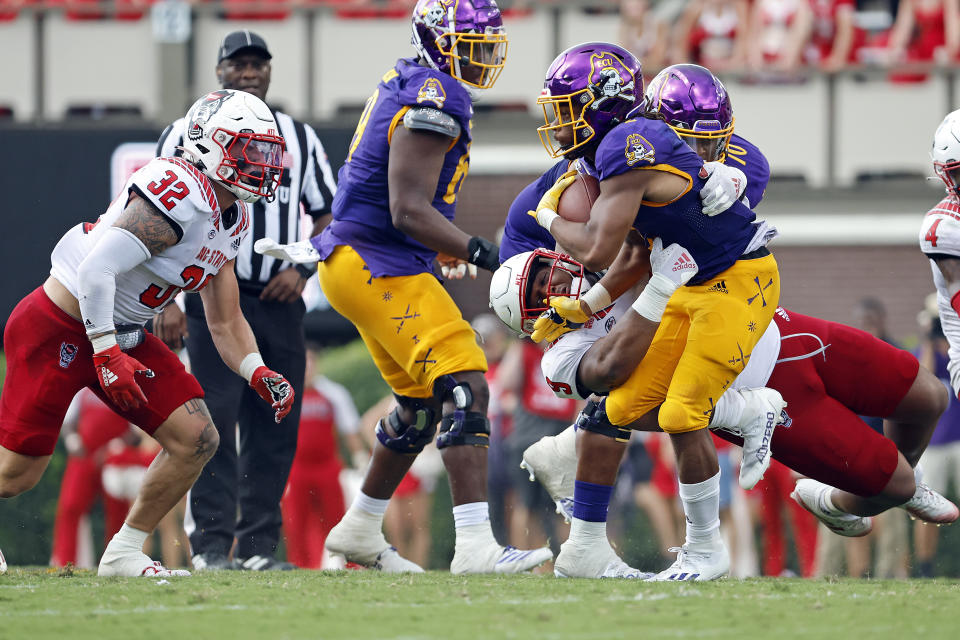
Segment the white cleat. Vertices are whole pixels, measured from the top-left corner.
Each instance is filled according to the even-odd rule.
[[[744,490],[751,490],[762,479],[765,472],[769,467],[772,453],[771,442],[775,427],[783,421],[783,410],[787,405],[778,391],[768,388],[739,389],[746,403],[741,421],[732,431],[743,437],[743,457],[740,470],[739,483]]]
[[[312,264],[318,262],[320,258],[320,254],[313,246],[309,240],[286,244],[280,244],[270,238],[261,238],[255,242],[254,249],[257,253],[297,264]]]
[[[102,577],[187,577],[192,574],[187,570],[181,569],[167,569],[160,562],[151,560],[147,555],[136,551],[119,553],[111,551],[109,544],[98,566],[98,575]]]
[[[350,512],[330,531],[326,540],[326,548],[330,554],[342,556],[346,561],[387,573],[420,573],[425,572],[419,565],[402,557],[393,546],[389,545],[380,530],[372,531],[349,520]]]
[[[825,500],[833,488],[821,482],[806,478],[801,478],[797,482],[791,496],[797,503],[815,516],[836,534],[847,537],[862,537],[872,532],[872,518],[854,515],[840,510],[827,507]]]
[[[455,552],[450,571],[453,575],[472,574],[488,574],[492,573],[513,574],[529,571],[552,559],[553,555],[548,547],[531,550],[523,550],[510,546],[501,546],[495,542],[482,549],[472,547],[466,548],[458,546]]]
[[[912,519],[939,525],[953,523],[960,515],[960,511],[956,505],[921,481],[917,483],[915,495],[900,507],[906,510]]]
[[[607,540],[591,545],[579,544],[568,540],[562,544],[554,565],[554,573],[557,578],[604,578],[645,579],[652,577],[652,573],[642,572],[627,565],[616,553]]]
[[[712,581],[723,577],[729,572],[730,564],[729,554],[721,541],[707,549],[692,548],[686,544],[681,547],[672,547],[668,551],[678,553],[677,559],[671,566],[647,579],[652,582],[667,581]]]
[[[520,466],[528,472],[530,481],[539,481],[556,504],[556,510],[568,523],[572,520],[574,485],[577,470],[576,435],[572,426],[555,436],[545,436],[524,451]]]

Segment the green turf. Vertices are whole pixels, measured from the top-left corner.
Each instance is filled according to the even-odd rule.
[[[247,638],[282,639],[346,638],[427,639],[519,638],[525,640],[647,638],[804,638],[817,639],[850,638],[957,638],[956,613],[960,607],[960,581],[886,581],[763,579],[697,584],[646,584],[629,581],[559,580],[546,575],[458,577],[436,571],[416,576],[394,576],[368,572],[291,572],[258,574],[231,572],[198,575],[188,579],[101,579],[86,570],[66,574],[52,570],[13,568],[0,579],[0,636],[3,640],[177,638],[242,640]]]

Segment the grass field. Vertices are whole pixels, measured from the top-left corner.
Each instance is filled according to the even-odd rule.
[[[100,579],[90,572],[13,568],[0,578],[0,640],[88,639],[106,640],[154,637],[240,640],[254,637],[273,640],[342,638],[427,639],[519,638],[525,640],[649,638],[899,638],[960,638],[955,622],[960,603],[960,582],[767,579],[731,580],[700,584],[654,584],[606,580],[561,580],[538,575],[459,577],[437,571],[415,576],[391,576],[368,571],[253,573],[223,572],[182,579]]]

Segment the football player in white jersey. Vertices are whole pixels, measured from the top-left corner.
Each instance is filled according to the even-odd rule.
[[[739,432],[748,439],[761,437],[760,444],[744,445],[745,461],[759,453],[770,455],[771,439],[765,439],[764,419],[779,407],[768,394],[779,392],[791,403],[785,425],[772,434],[773,457],[810,478],[799,481],[793,497],[837,533],[850,536],[865,535],[873,527],[869,516],[898,505],[925,522],[948,523],[958,519],[957,507],[922,483],[913,469],[945,405],[943,386],[908,353],[854,329],[780,309],[751,354],[742,373],[717,402],[709,425],[718,435],[740,445]],[[595,314],[582,329],[564,334],[551,346],[542,363],[544,375],[558,396],[582,398],[613,388],[625,378],[644,354],[658,325],[629,311],[630,292]],[[540,301],[550,296],[569,295],[574,300],[590,300],[589,289],[577,282],[584,275],[578,263],[543,249],[509,258],[491,280],[491,304],[505,322],[519,332],[531,333]],[[568,513],[574,474],[580,480],[573,427],[559,435],[543,439],[526,450],[523,465],[541,481],[563,510]],[[575,526],[554,565],[559,576],[594,577],[611,576],[618,560],[603,536],[577,538]],[[889,417],[887,438],[872,431],[856,414]],[[654,272],[669,277],[673,261],[658,248],[651,257]],[[603,433],[594,413],[578,420],[585,437]],[[654,411],[630,427],[641,430],[657,430]],[[876,372],[867,383],[859,373],[864,370]],[[597,471],[596,459],[585,466]],[[591,523],[580,523],[580,529],[589,529]],[[699,579],[694,575],[672,579]],[[618,439],[626,442],[628,431]]]
[[[280,177],[283,142],[269,108],[252,94],[224,89],[201,97],[186,114],[189,126],[183,158],[156,158],[131,176],[122,192],[96,223],[81,223],[69,230],[53,249],[49,279],[20,302],[9,317],[5,332],[7,372],[0,403],[0,497],[13,497],[35,486],[50,461],[67,406],[76,392],[86,385],[118,413],[157,439],[163,447],[149,469],[123,527],[110,541],[99,564],[99,576],[190,575],[186,570],[168,570],[142,553],[143,544],[163,516],[183,497],[219,443],[217,432],[211,421],[198,383],[160,340],[144,331],[142,326],[182,290],[201,293],[209,325],[222,359],[273,407],[278,422],[290,411],[294,392],[284,376],[266,367],[238,303],[238,290],[233,265],[240,242],[251,226],[246,204],[272,195]]]

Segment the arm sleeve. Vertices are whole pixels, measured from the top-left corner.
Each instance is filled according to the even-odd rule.
[[[126,230],[110,226],[78,267],[78,297],[82,318],[87,334],[91,335],[113,331],[115,327],[113,318],[117,276],[130,270],[150,257],[150,252],[137,236]]]
[[[334,175],[324,148],[315,131],[309,125],[304,125],[306,134],[307,147],[304,151],[306,167],[304,182],[301,193],[301,200],[307,213],[314,219],[331,212],[333,199],[337,189]]]

